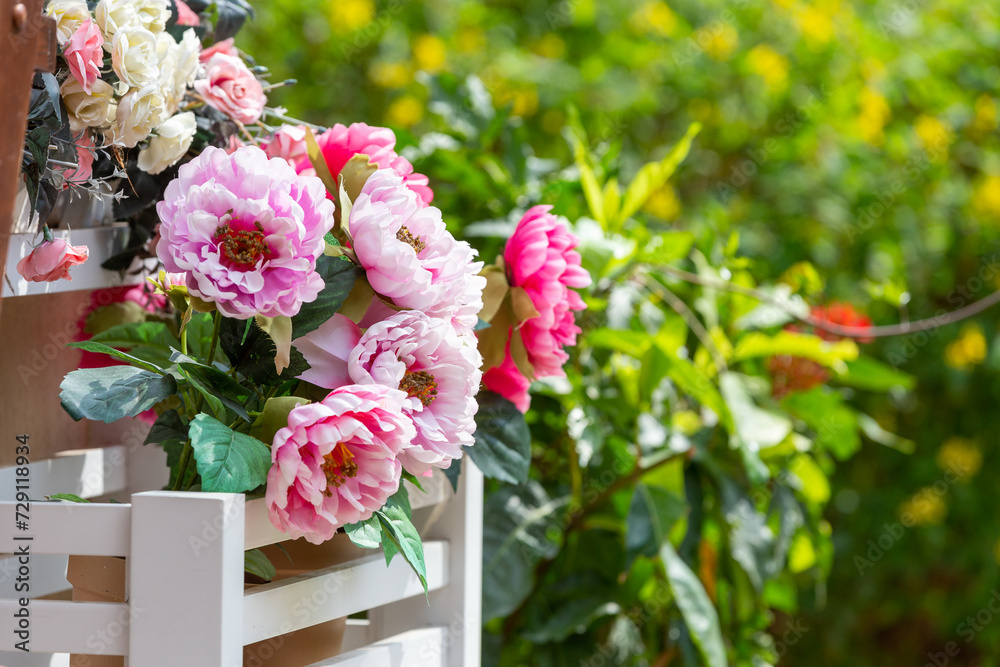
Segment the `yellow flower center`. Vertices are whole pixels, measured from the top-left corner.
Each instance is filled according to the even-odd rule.
[[[258,261],[271,253],[266,241],[262,225],[258,222],[255,223],[255,229],[240,231],[232,229],[228,222],[218,227],[212,239],[217,242],[221,255],[227,259],[231,268],[243,271],[250,270],[256,266]]]
[[[406,226],[401,226],[396,235],[397,240],[407,244],[414,248],[415,252],[419,254],[427,245],[417,237],[413,236]]]
[[[344,443],[338,443],[331,452],[325,455],[322,469],[327,480],[327,488],[323,495],[332,496],[331,488],[335,487],[339,488],[347,479],[355,477],[358,472],[358,467],[353,454]]]
[[[425,407],[430,405],[434,401],[437,396],[437,384],[433,375],[425,371],[407,371],[404,376],[400,384],[399,388],[404,391],[411,397],[418,398]]]

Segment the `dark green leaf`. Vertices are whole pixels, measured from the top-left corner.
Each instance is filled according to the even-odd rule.
[[[275,370],[276,349],[271,337],[252,320],[247,321],[224,318],[220,330],[220,338],[221,346],[233,367],[245,377],[259,384],[275,386],[292,379],[304,372],[309,367],[300,353],[293,345],[291,351],[291,363],[279,376]]]
[[[203,393],[208,392],[215,396],[229,409],[246,421],[251,421],[244,405],[251,395],[251,391],[247,389],[219,369],[189,362],[182,362],[177,364],[184,376],[197,381],[196,387]]]
[[[512,402],[493,392],[485,391],[478,394],[479,408],[476,417],[475,445],[464,449],[485,476],[514,484],[523,483],[527,478],[531,457],[531,435],[523,415]]]
[[[410,508],[407,494],[404,489],[389,499],[384,507],[374,513],[381,525],[383,536],[390,541],[382,540],[388,565],[396,551],[400,553],[418,576],[427,592],[426,571],[422,542],[419,535],[410,518]]]
[[[188,436],[188,428],[181,418],[177,410],[167,410],[160,415],[152,426],[143,444],[160,443],[172,440],[186,440]]]
[[[93,353],[105,354],[125,361],[132,365],[154,373],[163,374],[162,368],[102,343],[89,340],[80,342],[72,342],[67,345],[73,347]]]
[[[191,423],[189,431],[203,491],[236,493],[250,491],[265,484],[271,464],[271,454],[266,445],[255,438],[234,431],[206,414],[198,414]]]
[[[45,497],[50,500],[61,500],[78,503],[90,503],[90,501],[74,494],[66,493],[60,493],[47,496]]]
[[[364,270],[345,258],[322,255],[317,261],[316,266],[317,271],[326,285],[313,302],[303,304],[298,314],[292,318],[293,337],[298,338],[317,329],[334,315],[347,298],[357,279],[364,275]]]
[[[845,405],[841,393],[822,387],[817,387],[808,391],[789,394],[782,402],[782,407],[809,426],[815,432],[817,443],[828,450],[838,459],[845,460],[854,454],[861,446],[857,417],[853,410]]]
[[[663,545],[660,552],[672,592],[691,633],[692,638],[708,667],[727,667],[726,652],[720,629],[718,615],[699,579],[668,542]]]
[[[125,417],[133,417],[174,394],[177,388],[175,378],[128,366],[115,366],[104,368],[77,370],[66,375],[60,386],[62,390],[60,396],[64,408],[76,421],[84,418],[111,423]]]
[[[460,476],[462,465],[462,459],[460,458],[452,461],[450,466],[442,471],[450,483],[454,491],[457,491],[459,478]]]
[[[626,549],[626,568],[639,556],[655,557],[673,526],[683,515],[686,510],[686,504],[683,499],[663,488],[640,483],[635,488],[626,521],[625,543]]]
[[[276,575],[276,569],[265,554],[259,549],[253,549],[245,552],[244,571],[266,582],[271,581]]]

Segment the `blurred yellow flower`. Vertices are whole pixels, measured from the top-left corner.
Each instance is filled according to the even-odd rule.
[[[654,192],[646,202],[643,208],[650,214],[667,221],[674,219],[679,213],[681,209],[680,203],[673,188],[669,184]]]
[[[926,487],[915,494],[900,506],[899,513],[905,525],[935,525],[942,522],[947,512],[947,505],[942,496],[935,491],[933,487]]]
[[[329,15],[331,26],[336,33],[345,34],[353,32],[365,26],[375,18],[375,5],[374,0],[331,0],[329,4]]]
[[[559,36],[553,33],[548,33],[534,44],[533,51],[543,57],[554,59],[562,58],[566,52],[566,44]]]
[[[482,52],[486,47],[487,41],[485,32],[479,27],[474,25],[461,27],[457,34],[457,40],[456,44],[457,48],[460,52],[467,53]]]
[[[952,132],[951,127],[946,123],[941,121],[935,117],[921,114],[914,122],[914,129],[923,147],[933,161],[942,162],[948,157],[948,146],[951,142]]]
[[[447,50],[444,41],[436,35],[424,34],[415,38],[413,45],[413,53],[416,64],[419,69],[432,73],[438,72],[444,68],[447,60]]]
[[[953,473],[959,482],[967,482],[978,473],[982,465],[982,454],[977,444],[968,438],[953,437],[947,440],[938,451],[936,460],[939,467],[944,471]]]
[[[789,63],[787,59],[765,43],[755,47],[747,55],[747,61],[750,68],[754,73],[763,78],[768,88],[774,90],[780,90],[785,88],[789,69]]]
[[[834,39],[835,33],[832,15],[815,6],[809,6],[798,12],[795,17],[796,22],[803,36],[807,41],[816,44],[824,44]]]
[[[524,84],[519,87],[513,87],[508,83],[500,80],[493,87],[492,94],[498,106],[512,105],[512,116],[527,117],[532,115],[537,111],[539,102],[538,95],[533,85],[529,84]]]
[[[667,4],[661,1],[653,0],[644,3],[632,13],[629,23],[633,30],[640,33],[651,34],[667,37],[675,35],[678,24],[677,17]]]
[[[866,87],[861,94],[859,115],[857,119],[859,133],[862,139],[873,146],[880,146],[884,141],[883,129],[891,115],[890,108],[885,98],[878,92],[871,88]]]
[[[411,65],[406,62],[374,62],[369,69],[369,79],[378,86],[385,88],[398,88],[407,84],[411,79]]]
[[[406,127],[411,127],[423,119],[424,111],[424,106],[422,102],[412,95],[405,95],[393,101],[389,106],[386,112],[387,119],[390,124]]]
[[[702,425],[702,421],[698,414],[689,410],[674,412],[671,416],[671,424],[673,428],[686,435],[691,435],[698,431]]]
[[[977,214],[991,219],[995,221],[1000,221],[1000,175],[989,175],[985,177],[975,186],[972,197],[972,204]]]
[[[703,46],[706,53],[715,60],[722,61],[727,60],[737,47],[739,39],[737,31],[728,23],[716,23],[700,30],[701,35],[695,37]]]
[[[974,109],[974,118],[971,127],[972,132],[977,136],[981,136],[989,133],[997,128],[997,110],[996,103],[990,95],[984,93],[977,98]]]
[[[947,345],[944,355],[945,364],[959,370],[966,370],[983,362],[987,353],[987,342],[979,326],[973,322],[963,328],[958,338]]]

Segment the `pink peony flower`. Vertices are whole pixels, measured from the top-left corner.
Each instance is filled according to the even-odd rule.
[[[482,361],[473,335],[459,335],[447,321],[429,317],[417,311],[404,311],[372,326],[362,335],[357,325],[343,315],[335,315],[318,329],[293,342],[312,367],[297,378],[325,388],[331,388],[352,383],[363,385],[377,384],[405,391],[408,397],[403,410],[414,422],[416,433],[412,446],[398,455],[404,468],[414,475],[424,474],[433,467],[448,468],[451,460],[462,457],[461,446],[474,445],[475,417],[478,406],[475,398],[480,382]]]
[[[234,44],[234,37],[229,38],[216,42],[211,46],[203,49],[199,55],[199,60],[204,63],[211,59],[216,54],[222,54],[234,57],[239,58],[239,53]]]
[[[531,383],[519,370],[510,353],[510,342],[508,341],[503,362],[499,367],[492,367],[483,374],[483,383],[485,387],[511,401],[522,413],[526,413],[530,405],[530,396],[528,392]]]
[[[320,179],[297,175],[285,161],[271,160],[258,147],[246,146],[230,154],[221,148],[207,147],[197,158],[179,168],[178,176],[166,188],[164,199],[156,205],[161,222],[156,252],[168,272],[187,272],[187,287],[192,294],[214,303],[225,316],[244,320],[259,314],[269,317],[297,315],[302,303],[313,301],[325,284],[314,268],[325,247],[324,235],[332,228],[334,207],[325,197],[325,189]]]
[[[261,143],[261,148],[272,158],[279,157],[287,161],[301,173],[307,171],[298,167],[304,162],[308,165],[309,161],[305,138],[307,129],[302,125],[297,126],[285,124],[280,127],[270,138]],[[314,169],[309,175],[315,175]]]
[[[289,413],[288,426],[276,432],[272,446],[273,465],[267,477],[266,500],[272,525],[294,538],[303,537],[315,545],[331,538],[340,526],[368,519],[398,490],[402,466],[396,457],[413,440],[414,428],[411,421],[401,413],[406,394],[380,385],[349,385],[335,389],[322,402],[298,406]]]
[[[45,241],[25,257],[20,260],[16,267],[17,272],[26,280],[33,282],[53,282],[61,279],[72,280],[68,270],[74,266],[82,264],[88,259],[89,251],[88,246],[72,246],[66,239],[57,237],[50,241]]]
[[[196,27],[200,25],[200,17],[182,0],[174,0],[177,11],[177,25]]]
[[[391,299],[397,307],[418,310],[430,316],[450,320],[461,331],[473,329],[482,306],[482,293],[487,279],[478,275],[483,263],[474,261],[476,253],[468,243],[456,241],[446,229],[439,210],[433,206],[421,207],[415,194],[404,186],[401,178],[391,170],[379,169],[365,183],[350,213],[348,224],[358,259],[375,291]]]
[[[92,87],[99,78],[104,56],[104,38],[100,29],[93,20],[87,19],[80,25],[63,47],[63,55],[67,62],[71,74],[89,96],[92,92]]]
[[[95,145],[89,133],[85,131],[76,142],[75,145],[77,156],[77,166],[74,170],[68,168],[63,172],[63,176],[68,184],[77,185],[81,185],[87,182],[92,176],[92,170],[94,159],[94,154],[90,151]]]
[[[262,85],[240,58],[216,52],[206,63],[206,77],[195,81],[194,88],[207,104],[238,121],[244,124],[255,123],[261,116],[266,100]]]
[[[582,288],[590,285],[591,279],[587,271],[582,268],[580,255],[574,249],[579,241],[557,217],[549,213],[551,206],[535,206],[525,213],[505,247],[504,258],[510,284],[526,291],[539,315],[524,322],[519,331],[534,369],[536,377],[564,376],[563,365],[568,358],[563,346],[575,345],[580,328],[575,325],[573,311],[586,309],[578,293],[569,288]]]
[[[322,151],[331,175],[336,179],[343,168],[352,157],[359,154],[367,155],[370,161],[377,164],[380,169],[390,169],[403,179],[406,186],[416,194],[421,205],[429,205],[433,199],[433,192],[428,186],[428,178],[424,175],[414,173],[412,164],[402,156],[397,155],[394,149],[396,141],[394,133],[389,128],[373,127],[363,123],[355,123],[349,126],[337,124],[316,138],[317,142]],[[298,171],[312,170],[312,166],[306,154],[296,164]]]

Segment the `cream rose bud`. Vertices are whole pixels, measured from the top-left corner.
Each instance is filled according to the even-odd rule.
[[[112,66],[121,81],[133,88],[140,88],[147,84],[157,81],[159,77],[159,58],[157,54],[157,39],[152,32],[142,28],[127,27],[119,30],[115,35],[112,46]]]
[[[119,101],[114,125],[109,138],[112,143],[131,148],[150,134],[154,127],[158,126],[166,116],[164,99],[158,85],[154,83],[141,89],[134,89],[129,92]]]
[[[190,147],[197,128],[194,112],[186,112],[172,116],[156,128],[154,136],[150,139],[148,147],[140,151],[137,163],[139,168],[151,174],[158,174],[174,164],[181,159]]]
[[[54,19],[57,24],[57,40],[60,45],[64,44],[76,31],[83,22],[92,17],[85,0],[51,0],[47,5],[45,11],[46,15]]]
[[[155,34],[162,33],[170,16],[170,11],[166,0],[101,0],[95,9],[94,16],[104,35],[107,45],[111,43],[119,30],[126,27],[141,27]]]
[[[81,84],[73,77],[68,77],[59,90],[70,115],[69,120],[71,128],[74,133],[80,133],[84,128],[104,125],[107,121],[108,109],[113,97],[113,89],[111,85],[101,79],[97,79],[92,86],[89,94],[83,89]]]

